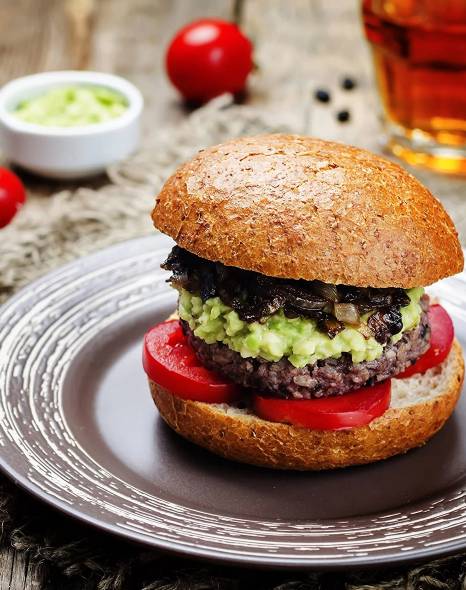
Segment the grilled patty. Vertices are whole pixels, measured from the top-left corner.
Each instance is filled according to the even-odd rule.
[[[382,355],[376,360],[353,363],[350,354],[344,352],[339,359],[329,358],[301,368],[295,368],[285,357],[277,362],[271,362],[261,358],[242,358],[238,352],[232,350],[222,343],[209,344],[194,335],[186,322],[182,321],[183,330],[202,364],[208,368],[218,372],[244,387],[251,388],[273,397],[296,399],[308,399],[335,396],[360,387],[373,384],[400,373],[415,362],[429,348],[430,330],[426,312],[429,305],[428,296],[423,296],[420,303],[423,309],[419,324],[415,329],[405,332],[399,342],[387,344]]]

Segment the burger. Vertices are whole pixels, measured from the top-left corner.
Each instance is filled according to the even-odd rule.
[[[236,139],[200,152],[170,177],[158,195],[152,216],[155,226],[177,242],[162,267],[171,273],[169,281],[179,294],[177,316],[151,328],[145,336],[143,360],[154,402],[166,423],[183,437],[227,459],[279,469],[320,470],[374,462],[424,444],[445,424],[459,398],[464,372],[462,353],[447,311],[427,295],[423,287],[463,269],[463,255],[453,223],[439,201],[409,173],[394,163],[359,148],[297,135],[276,134]]]

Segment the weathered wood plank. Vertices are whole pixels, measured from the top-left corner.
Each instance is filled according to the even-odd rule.
[[[91,42],[93,27],[94,17],[96,10],[96,0],[66,0],[64,8],[69,28],[69,58],[72,65],[73,69],[85,69],[89,63]]]
[[[16,551],[10,547],[0,549],[0,590],[40,590],[45,587],[44,585],[46,578],[46,569],[30,561],[29,556],[23,553]]]
[[[265,7],[264,0],[251,0],[247,3],[244,26],[256,43],[256,57],[259,67],[259,74],[253,82],[253,103],[264,105],[267,110],[276,112],[277,116],[282,118],[288,116],[297,131],[322,137],[373,148],[379,127],[374,101],[371,64],[360,21],[359,2],[353,1],[330,3],[323,0],[295,0],[291,3],[284,0],[270,0]],[[341,89],[340,80],[347,75],[355,76],[358,82],[358,88],[350,92]],[[319,88],[327,89],[331,95],[330,103],[322,104],[313,99],[314,91]],[[351,113],[351,123],[339,123],[336,118],[337,111],[348,108]]]
[[[170,85],[164,73],[164,59],[166,48],[170,39],[179,28],[190,21],[203,16],[214,16],[228,18],[232,10],[232,0],[197,0],[193,3],[189,0],[179,0],[170,2],[147,0],[134,0],[130,2],[118,0],[100,0],[95,15],[89,64],[89,68],[99,70],[112,72],[126,77],[138,86],[145,98],[144,125],[147,133],[156,134],[160,126],[175,122],[187,114],[175,90]]]
[[[18,0],[14,2],[7,0],[1,0],[0,5],[1,40],[0,51],[1,58],[0,83],[3,83],[15,77],[44,70],[60,69],[70,67],[68,44],[67,38],[68,27],[61,0]]]

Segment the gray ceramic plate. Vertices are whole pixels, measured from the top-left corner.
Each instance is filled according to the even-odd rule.
[[[159,266],[172,243],[166,237],[155,236],[122,244],[63,267],[24,289],[0,310],[0,465],[13,479],[39,497],[70,514],[125,537],[184,554],[228,562],[290,568],[332,568],[403,562],[466,549],[466,427],[466,395],[445,427],[426,447],[378,464],[327,473],[277,472],[226,462],[178,438],[162,423],[152,402],[141,364],[141,340],[146,329],[172,312],[176,298]],[[459,276],[435,286],[432,291],[440,295],[454,319],[458,336],[466,346],[466,293],[464,277]]]

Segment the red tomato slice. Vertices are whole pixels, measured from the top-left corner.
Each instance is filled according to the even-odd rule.
[[[429,369],[443,362],[450,352],[454,338],[454,329],[452,320],[446,310],[440,304],[435,304],[430,307],[428,311],[428,317],[431,329],[431,333],[430,348],[412,365],[403,372],[397,375],[396,378],[407,378],[418,373],[423,373]]]
[[[170,320],[157,325],[147,332],[144,339],[143,356],[143,367],[149,378],[179,397],[185,399],[210,403],[228,403],[239,397],[240,389],[235,385],[225,380],[217,374],[201,366],[193,350],[188,344],[178,320]]]
[[[268,398],[257,395],[254,398],[254,408],[257,415],[262,418],[274,422],[283,422],[318,430],[337,430],[356,427],[367,424],[387,410],[390,404],[391,381],[387,380],[373,386],[362,388],[353,392],[333,397],[308,400],[293,400]]]

